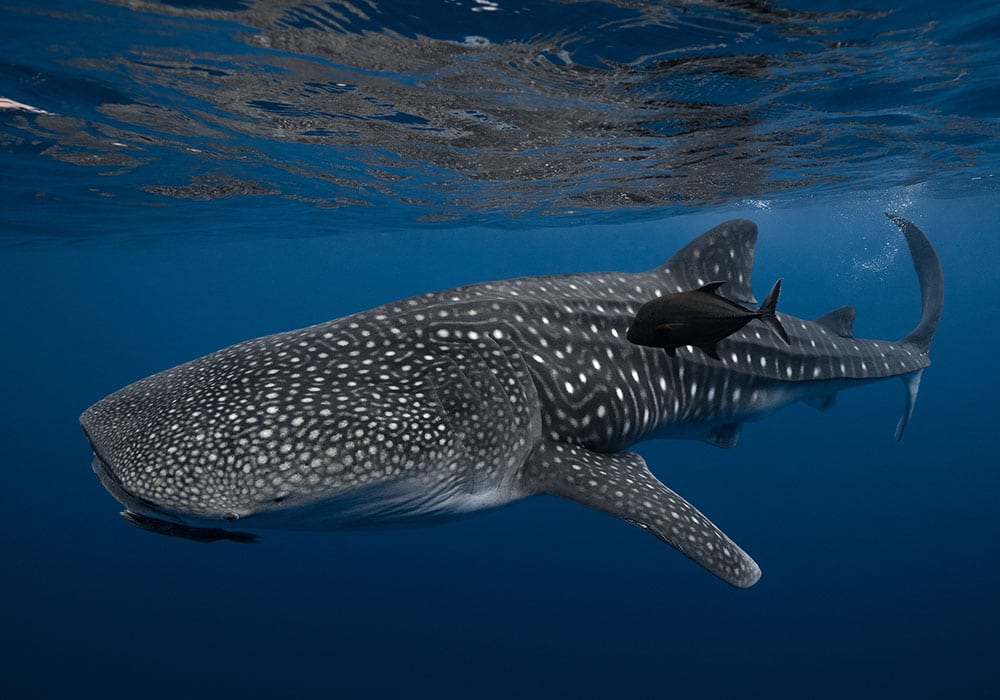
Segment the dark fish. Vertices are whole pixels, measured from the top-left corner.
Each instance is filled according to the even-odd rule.
[[[694,290],[664,295],[648,302],[640,308],[627,333],[627,339],[634,344],[650,347],[663,347],[672,358],[678,346],[697,346],[709,356],[719,361],[716,343],[741,329],[754,319],[763,320],[788,345],[791,340],[774,313],[780,291],[781,278],[774,285],[758,311],[752,311],[715,293],[726,282],[715,281]]]
[[[201,542],[211,542],[226,540],[243,543],[255,543],[259,538],[255,535],[250,533],[225,530],[220,528],[198,527],[167,521],[126,510],[120,513],[130,523],[141,529],[163,535]]]

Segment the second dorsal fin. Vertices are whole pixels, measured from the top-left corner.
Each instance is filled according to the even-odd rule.
[[[853,323],[856,317],[857,311],[855,307],[848,305],[834,310],[815,319],[816,323],[823,326],[841,337],[848,338],[853,338]]]

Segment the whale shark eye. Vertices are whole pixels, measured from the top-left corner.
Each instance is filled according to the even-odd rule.
[[[278,504],[284,502],[287,498],[287,496],[281,495],[282,496],[277,496],[271,499],[273,504],[274,503]]]
[[[223,519],[227,521],[235,521],[239,519],[239,515],[234,512],[230,511],[223,514]]]

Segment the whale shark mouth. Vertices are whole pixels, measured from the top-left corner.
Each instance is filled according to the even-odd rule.
[[[92,468],[107,491],[122,505],[130,512],[150,515],[152,517],[174,518],[171,514],[165,512],[153,503],[132,493],[125,488],[118,477],[114,473],[110,465],[101,455],[97,447],[91,443],[94,454]]]
[[[102,458],[95,445],[92,467],[102,484],[115,499],[126,508],[119,513],[126,521],[138,528],[152,533],[206,543],[220,541],[231,541],[241,543],[255,543],[260,539],[257,535],[246,532],[229,530],[217,527],[197,526],[181,521],[178,517],[161,509],[157,505],[126,490],[114,473],[106,460]]]
[[[185,522],[178,516],[165,510],[153,502],[129,491],[123,484],[83,424],[84,431],[93,451],[92,468],[105,488],[125,509],[120,514],[131,524],[144,530],[160,534],[203,542],[226,540],[242,542],[255,542],[258,538],[254,534],[225,530],[217,527],[197,526]]]
[[[93,453],[92,469],[108,492],[118,501],[127,508],[131,508],[134,504],[146,510],[157,510],[154,504],[147,502],[143,503],[144,500],[125,490],[119,478],[114,472],[99,446],[95,441],[87,427],[86,421],[81,421],[81,426],[90,445]]]

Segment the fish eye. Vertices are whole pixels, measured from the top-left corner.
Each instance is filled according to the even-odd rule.
[[[223,515],[223,519],[227,521],[235,521],[239,519],[239,515],[232,511],[228,511]]]

